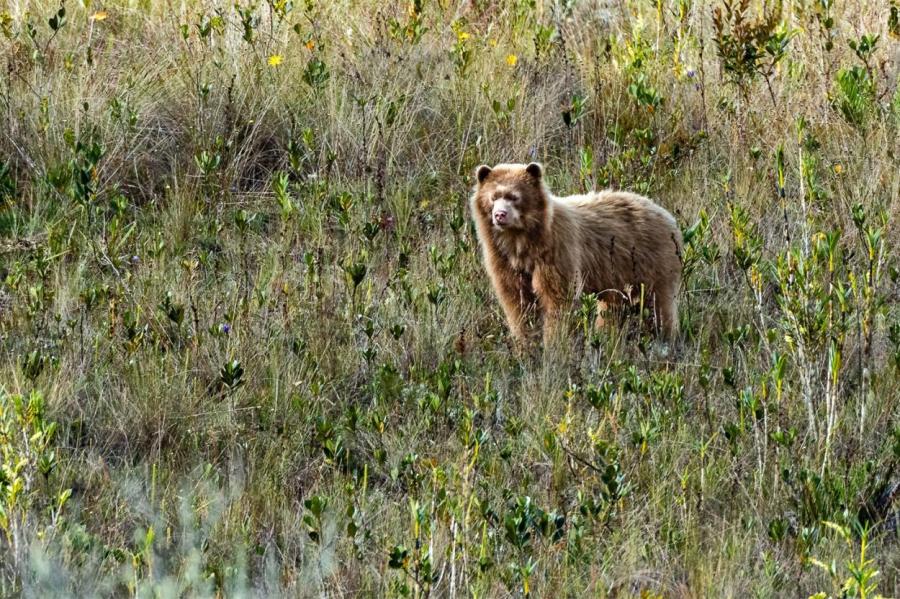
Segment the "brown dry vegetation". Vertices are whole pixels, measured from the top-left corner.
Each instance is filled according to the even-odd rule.
[[[899,594],[900,567],[894,497],[898,485],[900,328],[896,220],[900,203],[899,7],[888,0],[760,2],[475,0],[234,2],[67,1],[10,0],[0,12],[0,592],[41,596],[504,596],[693,597]],[[484,276],[466,203],[476,164],[541,160],[560,195],[611,185],[650,195],[674,213],[686,238],[680,352],[668,360],[635,318],[596,333],[589,298],[571,319],[577,334],[568,353],[519,362]]]

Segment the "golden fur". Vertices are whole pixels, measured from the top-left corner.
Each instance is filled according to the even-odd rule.
[[[595,293],[606,306],[639,298],[643,284],[645,302],[653,308],[654,323],[667,338],[675,337],[678,325],[676,299],[681,279],[682,234],[671,214],[647,198],[629,192],[607,191],[564,197],[555,197],[544,184],[542,167],[535,162],[528,165],[502,164],[492,168],[482,165],[476,172],[477,183],[471,199],[471,210],[476,224],[486,269],[503,309],[513,336],[521,343],[528,338],[528,317],[532,312],[542,318],[545,341],[555,331],[560,320],[582,293]]]

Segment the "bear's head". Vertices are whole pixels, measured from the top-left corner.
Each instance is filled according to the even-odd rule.
[[[543,183],[543,169],[537,162],[528,164],[500,164],[492,168],[484,165],[477,168],[475,195],[473,199],[473,209],[477,217],[490,226],[497,233],[512,233],[531,232],[540,228],[544,223],[548,200],[546,190]]]

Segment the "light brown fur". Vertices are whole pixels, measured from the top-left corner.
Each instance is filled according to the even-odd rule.
[[[548,341],[558,329],[559,323],[582,293],[594,293],[603,304],[613,305],[638,298],[643,284],[645,303],[652,307],[655,325],[669,340],[676,335],[678,326],[676,299],[681,280],[682,235],[671,214],[647,198],[629,192],[607,191],[557,198],[545,187],[541,165],[502,164],[492,168],[479,166],[471,207],[483,253],[485,266],[514,337],[520,342],[528,340],[530,315],[539,316],[543,322],[544,340]],[[497,201],[504,210],[508,206],[513,225],[500,227],[495,222]]]

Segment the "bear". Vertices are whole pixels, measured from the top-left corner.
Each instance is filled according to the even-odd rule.
[[[535,317],[542,322],[544,344],[555,338],[568,310],[572,310],[582,294],[595,294],[601,308],[640,301],[652,308],[653,328],[666,340],[674,340],[678,331],[676,298],[681,284],[683,244],[681,231],[672,215],[650,199],[634,193],[609,190],[558,198],[545,186],[543,165],[534,162],[527,164],[499,164],[493,167],[482,165],[477,168],[470,206],[487,273],[504,312],[511,334],[520,347],[531,339],[529,320]],[[597,322],[602,325],[602,313]]]

